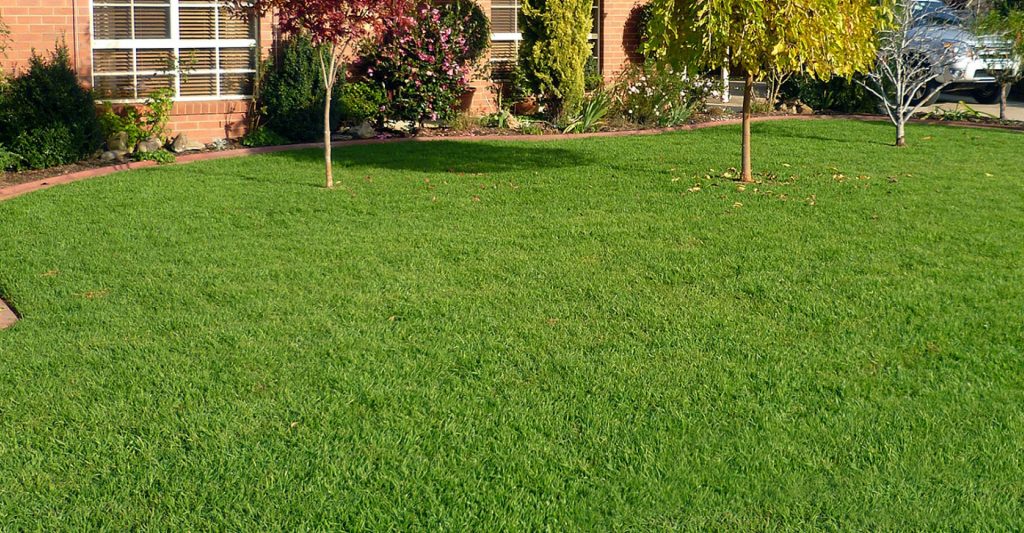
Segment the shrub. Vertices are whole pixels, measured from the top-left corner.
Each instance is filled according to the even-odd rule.
[[[585,94],[585,66],[591,54],[591,47],[588,39],[592,26],[592,0],[524,0],[520,19],[523,25],[520,58],[528,82],[535,93],[543,96],[551,106],[550,112],[554,116],[573,116],[578,113]]]
[[[131,156],[137,161],[154,161],[160,164],[167,164],[174,163],[176,159],[175,155],[169,151],[162,148],[158,150],[148,152],[136,153]]]
[[[253,147],[272,146],[288,144],[290,142],[285,137],[266,127],[261,126],[248,132],[239,142],[246,147]]]
[[[166,88],[158,90],[151,94],[141,106],[126,106],[116,112],[110,104],[105,104],[104,113],[98,118],[104,137],[109,138],[112,134],[126,133],[128,147],[133,147],[141,141],[155,137],[166,142],[168,135],[167,126],[173,105],[174,90]]]
[[[382,108],[386,108],[387,102],[387,97],[382,87],[376,84],[364,82],[354,82],[343,84],[338,92],[337,101],[338,112],[343,122],[357,124],[369,120],[374,120],[381,116]]]
[[[368,76],[384,88],[387,95],[386,113],[390,118],[420,121],[427,119],[448,120],[457,113],[456,105],[464,92],[468,89],[473,71],[472,65],[465,60],[469,55],[469,45],[462,29],[469,19],[449,17],[439,8],[423,4],[418,9],[417,24],[409,29],[395,28],[385,34],[380,45],[367,53],[363,60]]]
[[[878,111],[878,99],[854,80],[848,80],[841,77],[835,77],[828,81],[822,81],[805,75],[791,77],[782,87],[781,94],[782,100],[798,99],[817,110],[826,110],[844,113],[874,113]]]
[[[20,156],[25,166],[32,169],[42,169],[74,162],[81,158],[77,155],[76,142],[74,135],[66,125],[58,124],[50,126],[38,127],[20,133],[14,140],[11,147],[12,151]]]
[[[444,26],[451,28],[465,39],[465,51],[456,59],[460,64],[475,65],[482,59],[489,48],[491,40],[490,19],[480,6],[476,0],[452,0],[447,4],[439,7],[442,13]]]
[[[573,120],[564,130],[564,133],[584,133],[596,131],[604,124],[604,119],[608,114],[610,110],[612,101],[611,96],[605,90],[598,90],[585,99],[580,115]]]
[[[669,127],[684,123],[695,111],[703,109],[709,96],[718,86],[717,82],[707,79],[690,77],[683,73],[676,72],[667,65],[646,64],[629,66],[620,76],[614,88],[614,107],[617,113],[627,120],[641,125]]]
[[[593,56],[590,56],[586,63],[584,71],[584,84],[586,92],[592,92],[602,87],[604,83],[604,79],[600,72],[599,65],[597,58]]]
[[[2,145],[0,145],[0,171],[14,170],[20,167],[24,160],[20,155],[7,149]]]
[[[47,58],[33,54],[28,71],[10,82],[0,100],[0,142],[22,157],[23,163],[32,168],[41,168],[74,162],[91,155],[103,143],[92,93],[80,85],[71,65],[67,47],[61,45]]]
[[[268,67],[265,79],[261,80],[260,100],[257,105],[264,115],[266,126],[292,141],[302,142],[323,140],[323,111],[325,94],[318,56],[318,49],[313,47],[308,36],[300,34],[283,44],[280,61]],[[332,102],[331,126],[333,132],[340,124],[340,114]]]

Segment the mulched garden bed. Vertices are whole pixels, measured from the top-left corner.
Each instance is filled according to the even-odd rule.
[[[92,169],[124,165],[124,162],[102,161],[98,158],[46,169],[17,172],[0,172],[0,189],[16,185],[65,175]],[[495,137],[521,137],[525,133],[520,130],[479,126],[474,126],[469,128],[426,128],[410,134],[396,131],[386,131],[379,134],[377,139],[400,138]],[[994,118],[978,117],[951,119],[940,119],[933,116],[918,115],[915,119],[922,122],[938,124],[947,123],[952,126],[972,126],[1024,131],[1024,121],[1005,121]],[[738,115],[732,111],[720,108],[711,108],[706,112],[695,115],[685,124],[689,126],[736,119]],[[623,121],[609,121],[599,131],[604,132],[638,132],[656,130],[661,128],[645,128]],[[537,136],[561,134],[561,131],[549,124],[538,120],[531,123]],[[219,149],[187,152],[189,154],[230,151],[247,148],[231,140],[227,145]],[[760,113],[755,117],[785,116],[791,114],[779,111],[768,113]],[[886,120],[883,115],[858,115],[861,119]],[[823,112],[815,116],[852,116],[842,114]]]

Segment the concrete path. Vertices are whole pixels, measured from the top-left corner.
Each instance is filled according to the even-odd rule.
[[[999,108],[998,104],[986,105],[988,104],[979,104],[971,97],[967,95],[953,94],[943,94],[936,105],[931,108],[956,109],[958,102],[962,101],[971,107],[972,109],[998,117],[999,115]],[[1007,113],[1007,118],[1010,120],[1024,121],[1024,101],[1015,100],[1011,98],[1008,102]]]

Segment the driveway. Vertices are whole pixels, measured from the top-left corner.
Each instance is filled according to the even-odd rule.
[[[999,108],[998,104],[986,105],[988,104],[979,104],[971,97],[967,95],[951,94],[943,94],[936,105],[930,109],[938,108],[953,109],[957,106],[958,102],[962,101],[973,109],[985,113],[998,117],[999,115]],[[1009,99],[1007,109],[1007,118],[1013,120],[1024,121],[1024,102]]]

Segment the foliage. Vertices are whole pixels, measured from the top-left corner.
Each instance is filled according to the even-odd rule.
[[[602,90],[598,90],[585,98],[580,114],[571,121],[564,129],[564,133],[586,133],[596,131],[604,124],[604,120],[611,108],[612,98],[609,92]]]
[[[491,38],[490,19],[476,0],[451,0],[438,6],[442,13],[444,19],[442,26],[452,28],[453,32],[461,36],[465,41],[464,51],[455,61],[459,63],[479,68],[490,46]]]
[[[467,113],[459,113],[449,121],[448,126],[451,130],[461,132],[469,132],[481,125],[481,118]]]
[[[519,55],[527,83],[533,93],[541,95],[551,107],[552,116],[573,116],[579,111],[585,92],[585,67],[592,54],[591,46],[588,39],[592,26],[592,0],[523,0],[521,14],[522,38]]]
[[[584,74],[584,82],[585,90],[587,93],[600,89],[604,84],[604,78],[600,71],[599,63],[596,57],[590,56],[586,62]]]
[[[261,126],[247,132],[241,139],[239,143],[246,147],[252,147],[273,146],[289,144],[289,139],[266,126]]]
[[[11,145],[11,151],[19,155],[25,167],[32,169],[42,169],[71,163],[81,159],[76,150],[76,139],[68,126],[64,124],[56,124],[37,127],[23,131],[16,136]]]
[[[23,158],[23,163],[32,168],[39,168],[75,162],[91,155],[103,143],[92,94],[80,85],[77,75],[72,68],[67,47],[59,44],[47,59],[33,53],[28,71],[12,80],[0,98],[0,142]]]
[[[842,113],[877,113],[879,103],[878,98],[865,89],[861,84],[865,79],[863,75],[857,74],[850,79],[837,77],[825,81],[806,75],[799,75],[791,77],[782,85],[780,96],[782,100],[797,99],[818,110],[827,110]]]
[[[677,66],[696,67],[700,69],[722,67],[726,61],[758,79],[770,69],[808,74],[820,78],[850,76],[871,66],[875,58],[875,31],[885,16],[885,11],[879,8],[870,0],[810,0],[803,2],[784,0],[653,0],[650,49],[662,53]]]
[[[18,154],[7,149],[4,145],[0,144],[0,171],[15,170],[19,168],[24,161],[24,158]]]
[[[168,137],[168,131],[167,127],[171,114],[174,93],[173,89],[165,88],[153,92],[144,102],[141,106],[127,105],[115,111],[112,105],[105,103],[103,112],[98,120],[105,139],[116,133],[126,133],[129,147],[133,147],[141,141],[146,139],[155,138],[166,141]]]
[[[372,121],[379,118],[387,107],[387,96],[383,88],[379,84],[368,82],[349,82],[340,87],[337,104],[338,112],[342,120],[351,124],[357,124],[368,120]]]
[[[720,84],[710,79],[691,77],[666,64],[649,63],[629,65],[618,78],[613,90],[614,98],[614,106],[618,115],[629,121],[640,125],[666,127],[680,125],[690,118],[694,112],[704,109],[707,100]]]
[[[323,113],[325,90],[320,70],[319,50],[313,46],[309,34],[299,33],[282,44],[279,61],[272,61],[261,84],[260,101],[257,105],[263,112],[265,126],[291,141],[302,142],[321,140],[323,136]],[[341,124],[338,108],[332,108],[331,122],[332,132]]]
[[[654,12],[651,23],[651,41],[648,47],[659,58],[663,57],[676,67],[698,72],[731,64],[746,73],[742,133],[742,181],[752,181],[750,118],[754,82],[769,72],[806,74],[825,79],[835,76],[850,76],[871,67],[875,58],[876,29],[884,22],[887,12],[876,5],[876,0],[808,0],[797,2],[789,0],[653,0]]]
[[[923,114],[923,118],[934,120],[957,121],[966,121],[999,118],[991,114],[982,112],[974,108],[960,100],[953,109],[939,107],[927,113]]]
[[[761,123],[764,184],[743,188],[716,175],[739,156],[735,126],[659,135],[542,142],[440,142],[348,147],[335,153],[352,174],[343,196],[318,190],[319,154],[315,150],[159,167],[119,174],[0,202],[0,290],[25,319],[0,335],[0,470],[9,481],[0,492],[4,530],[59,531],[123,530],[258,531],[266,530],[555,532],[790,531],[1024,531],[1023,424],[1024,180],[1019,177],[1024,134],[911,124],[910,136],[931,138],[911,152],[891,150],[879,124],[837,120]]]
[[[176,156],[168,150],[162,148],[154,151],[144,152],[135,152],[131,157],[137,161],[154,161],[160,164],[167,164],[174,163],[176,159]]]
[[[509,109],[502,109],[485,117],[484,122],[487,126],[500,129],[510,129],[516,117],[512,113]]]
[[[1011,45],[1011,57],[1015,58],[1015,65],[1011,68],[1000,70],[996,76],[999,86],[1000,119],[1006,119],[1007,97],[1011,87],[1015,83],[1024,79],[1024,6],[1016,7],[1012,5],[1004,4],[991,10],[977,22],[981,32],[997,35]]]
[[[416,25],[394,28],[384,34],[380,44],[369,49],[363,61],[367,68],[368,77],[383,87],[387,94],[386,114],[390,118],[416,121],[449,119],[457,113],[457,104],[463,93],[469,88],[474,66],[469,62],[470,52],[468,42],[462,32],[471,22],[471,14],[459,18],[448,15],[440,8],[423,3],[418,8]]]

